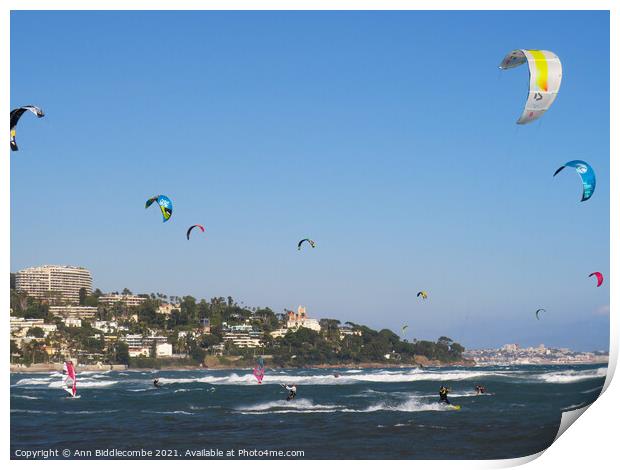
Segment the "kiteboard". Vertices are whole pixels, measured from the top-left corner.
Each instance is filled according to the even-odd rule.
[[[449,405],[447,406],[449,409],[456,410],[454,411],[459,410],[461,409],[461,405]]]

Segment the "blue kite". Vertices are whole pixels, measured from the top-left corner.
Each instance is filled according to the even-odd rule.
[[[574,160],[566,163],[555,171],[554,177],[566,167],[570,167],[574,168],[581,178],[583,186],[582,202],[588,200],[593,195],[596,184],[596,180],[594,171],[590,165],[587,162],[579,160]]]

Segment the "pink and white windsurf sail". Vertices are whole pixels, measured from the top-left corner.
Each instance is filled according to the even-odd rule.
[[[255,367],[253,371],[253,373],[257,380],[259,384],[263,382],[262,381],[264,377],[264,372],[265,372],[264,368]]]
[[[75,397],[77,392],[76,385],[77,380],[76,379],[76,374],[74,366],[72,361],[65,361],[63,369],[63,374],[67,376],[64,378],[65,386],[65,390],[73,397]]]

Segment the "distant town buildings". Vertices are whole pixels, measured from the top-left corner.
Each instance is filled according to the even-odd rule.
[[[522,365],[533,364],[568,364],[591,363],[601,363],[608,362],[608,354],[604,353],[584,352],[574,352],[567,348],[549,348],[542,344],[536,347],[531,347],[523,348],[516,344],[507,344],[498,349],[483,349],[467,350],[463,355],[464,358],[473,360],[479,365],[505,365],[518,364]]]
[[[26,268],[17,272],[15,276],[15,287],[18,292],[26,292],[29,296],[41,299],[46,299],[53,303],[57,303],[68,302],[77,304],[79,301],[79,292],[83,287],[89,295],[92,291],[92,278],[91,274],[87,269],[80,267],[53,265],[45,265],[43,266]]]

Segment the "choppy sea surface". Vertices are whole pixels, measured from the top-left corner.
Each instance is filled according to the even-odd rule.
[[[269,458],[265,451],[302,451],[305,459],[498,459],[524,456],[543,450],[551,444],[557,432],[562,412],[584,406],[594,401],[601,391],[607,369],[603,365],[572,366],[509,366],[438,369],[341,369],[267,370],[263,384],[258,385],[250,370],[80,372],[78,367],[78,399],[67,398],[60,373],[11,374],[11,458],[24,458],[24,450],[69,449],[74,459],[76,451],[84,451],[80,458],[96,458],[98,450],[112,449],[130,451],[142,449],[158,452],[158,457],[181,458],[209,457],[216,451],[234,451],[234,458],[256,458],[237,451],[256,451],[261,458]],[[438,388],[443,384],[451,388],[450,401],[462,409],[455,411],[438,403]],[[281,383],[295,383],[298,388],[297,399],[287,402]],[[488,394],[475,396],[475,384],[485,384]],[[161,388],[152,387],[152,379],[160,376]]]

